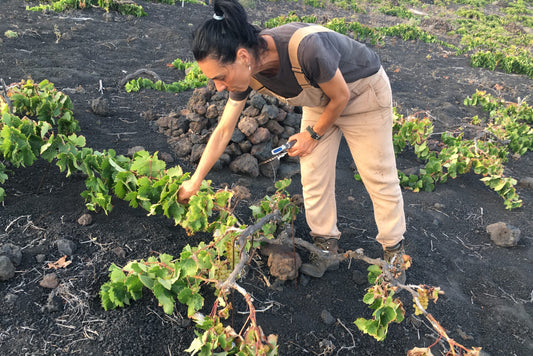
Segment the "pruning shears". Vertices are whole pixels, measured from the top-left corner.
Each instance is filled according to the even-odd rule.
[[[259,163],[261,165],[275,160],[278,159],[278,160],[285,156],[288,152],[288,148],[289,150],[296,142],[296,140],[292,140],[280,146],[275,148],[271,151],[272,157],[266,160]]]

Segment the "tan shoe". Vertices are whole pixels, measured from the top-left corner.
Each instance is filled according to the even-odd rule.
[[[398,283],[402,284],[406,284],[406,272],[402,269],[403,259],[404,254],[405,256],[404,242],[403,240],[396,245],[392,247],[388,247],[384,249],[384,261],[388,264],[389,270],[392,274],[394,278]]]

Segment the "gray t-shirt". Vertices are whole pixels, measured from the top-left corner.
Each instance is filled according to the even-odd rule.
[[[379,58],[376,53],[363,44],[336,32],[327,31],[314,33],[303,38],[298,49],[298,59],[305,75],[312,85],[316,87],[321,83],[331,80],[339,68],[346,82],[350,83],[376,73],[381,65]],[[300,28],[309,25],[304,23],[291,23],[271,29],[262,30],[261,34],[270,35],[274,40],[278,53],[280,63],[278,72],[274,75],[264,75],[260,73],[255,74],[254,78],[271,91],[283,97],[289,98],[297,96],[302,90],[297,81],[291,69],[288,48],[289,41],[294,32]],[[245,99],[251,91],[250,87],[246,92],[230,92],[230,98],[239,101]]]

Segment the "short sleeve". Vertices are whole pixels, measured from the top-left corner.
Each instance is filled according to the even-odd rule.
[[[339,66],[341,58],[341,54],[330,40],[329,40],[327,32],[321,32],[306,36],[301,42],[298,51],[298,59],[304,73],[313,85],[327,82],[333,78]]]
[[[246,99],[251,91],[252,91],[252,88],[249,87],[246,91],[240,92],[230,92],[229,94],[229,98],[235,101],[241,101]]]

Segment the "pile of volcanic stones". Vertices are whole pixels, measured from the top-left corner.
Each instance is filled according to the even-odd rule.
[[[228,167],[232,172],[255,177],[262,175],[268,177],[275,177],[279,170],[281,165],[290,165],[292,170],[297,170],[297,159],[286,156],[281,160],[274,160],[265,164],[259,164],[272,157],[272,149],[286,143],[288,138],[299,131],[301,116],[301,111],[299,107],[293,107],[281,102],[275,98],[252,92],[249,97],[230,141],[224,152],[216,163],[213,169],[220,170]],[[189,100],[187,108],[178,113],[172,113],[156,120],[158,130],[169,137],[168,141],[174,152],[182,160],[197,164],[205,148],[209,138],[221,116],[228,98],[227,91],[217,92],[215,87],[211,81],[208,86],[196,89]]]

